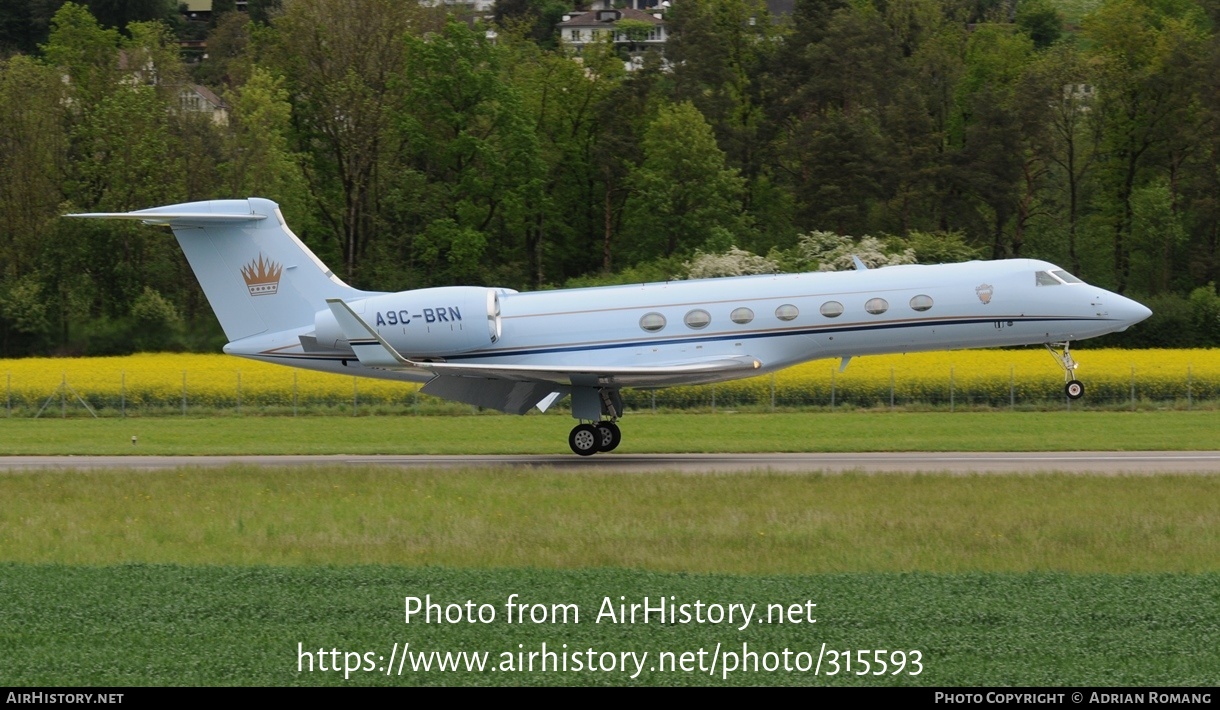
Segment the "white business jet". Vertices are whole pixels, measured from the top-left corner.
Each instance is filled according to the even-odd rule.
[[[1044,343],[1066,375],[1066,396],[1075,400],[1084,393],[1069,346],[1074,341],[1123,330],[1152,314],[1136,301],[1085,283],[1048,262],[1024,259],[868,269],[857,260],[856,271],[766,275],[522,293],[510,289],[475,286],[436,287],[392,293],[360,291],[341,282],[289,229],[274,201],[253,198],[180,204],[126,213],[79,214],[70,216],[135,220],[171,227],[227,336],[226,353],[258,360],[330,372],[424,383],[422,393],[520,415],[570,395],[572,416],[580,422],[569,435],[570,448],[580,456],[613,450],[620,443],[621,388],[711,383],[759,375],[817,358],[841,358],[843,368],[853,356]]]

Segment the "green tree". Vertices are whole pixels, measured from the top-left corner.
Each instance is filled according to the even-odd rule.
[[[1060,236],[1055,261],[1066,255],[1068,270],[1078,275],[1084,274],[1080,246],[1080,223],[1087,207],[1083,194],[1097,165],[1101,138],[1098,112],[1094,110],[1095,99],[1092,70],[1086,56],[1070,44],[1060,44],[1036,57],[1025,77],[1024,101],[1042,101],[1049,109],[1043,129],[1032,136],[1035,151],[1052,165],[1052,191],[1048,197],[1058,229],[1048,226],[1048,230]]]
[[[959,194],[967,199],[958,215],[968,232],[989,236],[992,258],[1021,255],[1025,215],[1018,215],[1023,207],[1027,209],[1020,184],[1031,169],[1041,171],[1042,167],[1033,165],[1025,139],[1027,129],[1042,122],[1044,102],[1026,100],[1017,90],[1025,68],[1033,58],[1033,43],[1028,37],[1001,25],[982,25],[972,33],[967,44],[965,72],[958,87],[957,107],[961,145],[955,157],[953,178]],[[1005,231],[1014,216],[1018,216],[1016,231]],[[1029,183],[1025,193],[1032,193],[1037,186]],[[1032,183],[1039,178],[1030,175],[1025,182]]]
[[[1220,346],[1220,298],[1217,294],[1215,283],[1210,282],[1205,286],[1193,289],[1189,297],[1192,324],[1197,334],[1197,340],[1192,345],[1204,345],[1210,347]]]
[[[171,21],[178,14],[178,4],[176,0],[88,0],[89,10],[102,26],[125,31],[130,23],[152,21]]]
[[[441,33],[407,40],[406,82],[398,125],[407,168],[395,182],[399,220],[418,242],[410,251],[430,280],[438,284],[490,279],[519,286],[530,277],[520,270],[529,261],[529,238],[540,203],[544,168],[540,159],[537,135],[525,114],[519,93],[505,81],[500,59],[503,50],[463,23],[449,22]],[[496,265],[490,269],[484,254],[488,248],[496,255]]]
[[[1131,237],[1132,255],[1132,284],[1139,292],[1152,294],[1170,291],[1173,285],[1173,267],[1187,240],[1187,233],[1179,210],[1175,209],[1173,194],[1167,178],[1162,177],[1136,189],[1131,197],[1132,211]]]
[[[27,273],[18,278],[0,282],[0,353],[8,357],[29,354],[45,344],[52,330],[47,301],[39,275],[35,273]]]
[[[844,233],[860,232],[866,228],[873,203],[886,196],[887,162],[889,156],[875,115],[871,112],[848,113],[836,108],[826,108],[799,121],[791,121],[782,146],[781,165],[799,199],[797,210],[797,224],[802,227],[828,229]]]
[[[282,11],[282,0],[250,0],[247,4],[247,11],[251,21],[263,25],[267,25],[271,23],[272,19]]]
[[[665,15],[670,34],[665,53],[672,64],[673,98],[677,101],[691,101],[712,125],[720,146],[725,152],[730,165],[738,169],[747,181],[743,202],[746,212],[770,215],[780,206],[768,188],[773,156],[770,149],[776,133],[774,124],[766,122],[767,82],[764,73],[774,60],[780,35],[763,2],[756,0],[709,0],[702,2],[678,3]]]
[[[1205,20],[1199,11],[1170,3],[1156,4],[1139,0],[1111,0],[1086,19],[1085,31],[1096,52],[1099,72],[1097,108],[1104,122],[1103,147],[1107,155],[1102,176],[1112,201],[1109,213],[1113,261],[1113,288],[1124,293],[1131,280],[1131,234],[1135,216],[1133,198],[1158,154],[1171,153],[1171,145],[1190,134],[1181,128],[1189,124],[1194,86],[1198,83],[1197,65],[1189,59],[1203,54],[1204,35],[1199,26]]]
[[[83,5],[67,2],[52,17],[48,42],[42,49],[45,62],[65,72],[68,78],[73,110],[86,113],[120,79],[119,52],[120,34],[114,29],[103,29]]]
[[[563,19],[564,14],[570,11],[570,5],[560,0],[497,0],[493,7],[493,20],[504,31],[523,33],[540,46],[551,49],[557,47],[557,26]]]
[[[37,268],[41,240],[49,220],[55,219],[58,205],[62,199],[61,185],[67,157],[67,134],[62,107],[66,90],[56,70],[38,64],[27,57],[17,56],[0,63],[0,283],[15,279]]]
[[[818,43],[805,48],[807,56],[821,68],[796,89],[796,97],[789,103],[800,108],[784,123],[785,133],[781,138],[779,164],[793,192],[798,196],[797,226],[802,229],[831,229],[846,233],[864,231],[874,204],[891,194],[890,159],[880,124],[888,105],[893,102],[900,77],[900,52],[881,16],[870,8],[858,9],[842,8],[831,15]]]
[[[628,205],[637,191],[633,180],[634,172],[644,159],[644,139],[661,103],[663,73],[658,64],[645,61],[644,68],[632,72],[614,85],[595,107],[596,134],[592,149],[593,161],[596,166],[596,185],[590,180],[590,192],[585,204],[600,217],[600,229],[590,233],[601,236],[600,263],[602,274],[609,274],[614,266],[622,266],[637,260],[622,258],[627,249],[621,248],[620,242],[630,245],[631,240],[623,236],[623,224]],[[606,76],[615,65],[610,44],[600,46],[602,74]],[[586,48],[584,57],[588,60],[591,52]]]
[[[284,80],[263,67],[254,67],[248,82],[230,92],[231,118],[230,130],[225,134],[224,163],[220,166],[225,194],[236,196],[260,196],[277,201],[291,224],[303,225],[309,217],[306,182],[300,166],[303,159],[293,151],[291,143],[291,107]]]
[[[274,24],[265,53],[269,68],[285,77],[293,103],[298,145],[309,160],[305,172],[316,208],[332,242],[341,257],[347,279],[356,283],[362,258],[378,230],[379,206],[384,196],[384,178],[394,174],[393,161],[398,151],[393,128],[396,110],[403,105],[404,36],[431,29],[425,22],[427,11],[415,3],[390,0],[298,0],[287,5]]]
[[[1196,148],[1182,180],[1184,221],[1187,225],[1190,241],[1187,248],[1190,258],[1185,271],[1192,284],[1216,282],[1220,277],[1220,43],[1214,35],[1206,52],[1200,59],[1204,68],[1197,94],[1199,117]]]
[[[605,43],[586,48],[579,63],[560,53],[542,51],[531,41],[502,34],[497,45],[504,50],[501,62],[506,80],[519,95],[525,117],[532,122],[545,175],[538,200],[532,209],[526,233],[532,287],[538,287],[548,283],[562,283],[568,276],[595,270],[604,260],[604,218],[603,160],[630,160],[630,154],[618,149],[615,156],[601,155],[602,142],[614,139],[624,122],[631,123],[626,107],[611,97],[621,90],[626,75],[623,64]]]
[[[209,32],[207,39],[207,58],[196,66],[193,73],[197,81],[212,87],[240,85],[248,78],[253,61],[250,46],[252,21],[247,15],[239,12],[231,12],[223,15],[217,21],[216,27]]]
[[[1015,20],[1017,24],[1033,41],[1037,48],[1044,49],[1049,47],[1059,40],[1062,33],[1063,21],[1062,15],[1050,0],[1024,0],[1018,4]]]
[[[183,326],[182,319],[174,305],[155,290],[146,285],[140,294],[133,302],[130,313],[131,341],[135,351],[160,351],[176,348]]]
[[[748,236],[749,226],[742,213],[740,197],[745,186],[737,171],[726,166],[724,153],[717,146],[711,128],[696,107],[688,102],[661,107],[643,140],[644,161],[633,173],[634,194],[627,207],[626,219],[635,257],[647,258],[693,252],[696,248],[721,252],[742,236]]]

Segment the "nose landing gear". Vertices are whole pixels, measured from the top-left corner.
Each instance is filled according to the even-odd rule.
[[[1047,343],[1046,347],[1056,361],[1063,369],[1065,373],[1065,394],[1071,400],[1080,399],[1084,393],[1084,383],[1074,378],[1074,372],[1079,366],[1070,353],[1070,341],[1062,343]]]

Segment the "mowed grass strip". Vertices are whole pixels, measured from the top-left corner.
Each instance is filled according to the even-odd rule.
[[[1065,412],[855,412],[753,413],[635,413],[621,420],[624,437],[619,453],[696,453],[929,451],[1208,450],[1220,448],[1220,410],[1203,411]],[[566,415],[486,416],[286,417],[254,417],[91,419],[0,419],[0,455],[437,454],[568,454],[567,435],[574,421]]]
[[[0,564],[0,642],[5,647],[4,680],[9,686],[258,685],[403,686],[426,685],[687,685],[1026,686],[1213,686],[1220,663],[1220,575],[874,574],[741,576],[670,574],[630,570],[475,570],[389,567],[59,566]],[[753,623],[666,623],[597,618],[605,604],[642,604],[646,597],[655,608],[662,597],[677,604],[757,604]],[[412,595],[442,605],[489,604],[496,618],[488,623],[404,623],[404,599]],[[902,651],[909,662],[902,668],[838,668],[823,658],[818,676],[811,671],[824,642],[828,651],[860,651],[871,660]],[[765,619],[773,604],[785,607],[815,603],[814,622]],[[530,607],[524,622],[508,623],[505,606],[511,594]],[[439,671],[434,653],[453,654],[461,670]],[[386,672],[392,652],[401,660],[405,643],[413,655],[400,676],[397,662]],[[644,654],[641,673],[629,659],[623,671],[622,653]],[[598,670],[576,669],[573,656],[596,660]],[[563,617],[549,614],[556,604],[576,606]],[[548,672],[541,671],[541,651],[553,653]],[[717,658],[716,672],[709,672],[715,648],[733,655]],[[547,621],[528,621],[540,604]],[[560,653],[566,656],[567,670],[556,670]],[[317,651],[326,651],[323,671]],[[756,653],[755,666],[743,652]]]
[[[1220,572],[1220,476],[951,475],[625,474],[478,469],[418,471],[363,466],[274,469],[235,466],[216,470],[60,472],[0,476],[0,560],[31,563],[96,564],[132,563],[316,565],[386,564],[411,566],[576,568],[619,567],[679,572],[759,573],[1034,571],[1093,573]]]

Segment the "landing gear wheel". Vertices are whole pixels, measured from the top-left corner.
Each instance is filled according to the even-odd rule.
[[[572,429],[569,436],[569,443],[573,452],[582,456],[589,456],[599,452],[602,437],[600,432],[595,426],[588,424],[580,424]]]
[[[622,436],[620,428],[613,421],[600,421],[595,426],[599,435],[599,451],[604,452],[612,451],[621,443]]]
[[[1069,399],[1074,400],[1080,399],[1084,393],[1084,384],[1078,380],[1071,380],[1066,384],[1065,389],[1066,394]]]

